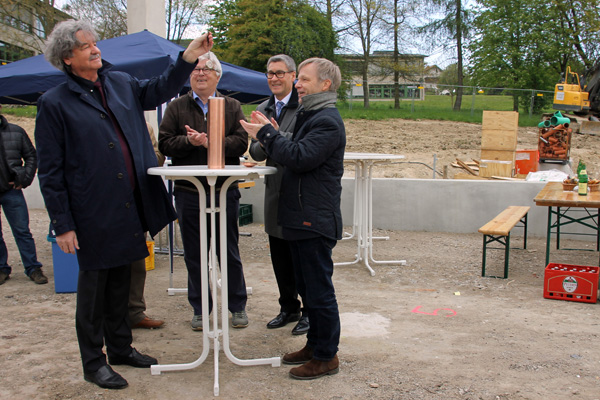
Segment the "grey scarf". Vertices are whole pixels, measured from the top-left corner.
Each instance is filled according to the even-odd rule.
[[[301,100],[302,108],[307,111],[317,110],[325,108],[335,108],[337,97],[337,93],[335,92],[325,91],[327,92],[320,92],[303,96]]]

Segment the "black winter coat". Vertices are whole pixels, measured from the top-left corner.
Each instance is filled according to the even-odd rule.
[[[341,239],[343,226],[340,206],[342,186],[341,179],[344,171],[343,163],[346,140],[344,124],[338,110],[333,107],[310,111],[299,109],[292,140],[287,139],[281,135],[268,123],[258,132],[257,137],[274,160],[285,167],[281,188],[278,219],[281,226],[292,230],[309,231],[333,239]],[[295,237],[288,236],[284,229],[285,240],[296,240]]]
[[[31,184],[35,176],[37,168],[37,160],[36,151],[28,135],[24,129],[17,125],[9,123],[4,116],[0,115],[0,133],[2,141],[0,144],[0,193],[4,193],[15,186],[25,188]],[[9,182],[14,182],[14,186],[9,184]]]

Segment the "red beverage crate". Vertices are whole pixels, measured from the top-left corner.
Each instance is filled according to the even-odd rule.
[[[589,266],[583,266],[554,263],[549,263],[545,270],[544,283],[544,298],[592,303],[597,303],[599,276],[599,267]]]

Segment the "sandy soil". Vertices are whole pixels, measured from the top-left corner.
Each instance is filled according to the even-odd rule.
[[[451,166],[458,158],[464,161],[479,160],[481,153],[481,125],[468,123],[445,121],[421,120],[414,121],[410,120],[393,119],[384,121],[350,120],[345,122],[347,134],[347,152],[367,152],[405,155],[405,159],[391,164],[379,166],[373,170],[374,177],[399,178],[433,178],[434,157],[437,157],[435,168],[439,173],[438,178],[443,173],[444,167],[448,167],[448,177],[453,178],[456,172],[466,172]],[[588,175],[592,178],[600,178],[600,136],[582,135],[574,134],[572,140],[570,155],[575,167],[581,158],[586,162]],[[538,127],[519,127],[518,149],[537,149],[538,141]],[[23,126],[33,139],[35,123],[33,119],[9,117],[9,121]],[[352,167],[348,165],[347,175],[353,175]]]
[[[339,374],[314,381],[301,382],[288,378],[288,367],[235,365],[221,353],[219,370],[220,398],[277,399],[522,399],[600,399],[600,350],[592,343],[599,338],[596,304],[550,300],[542,297],[545,239],[529,237],[527,250],[512,250],[509,279],[481,278],[481,235],[422,232],[376,231],[375,236],[389,236],[389,240],[376,240],[374,257],[378,260],[407,260],[407,265],[376,265],[373,278],[363,265],[337,267],[334,277],[342,322]],[[152,376],[149,371],[120,366],[114,368],[131,383],[124,391],[103,390],[83,380],[74,326],[75,294],[55,294],[51,247],[46,240],[48,218],[44,210],[33,210],[30,219],[40,258],[51,283],[37,286],[26,277],[6,221],[2,219],[13,275],[0,289],[0,399],[137,399],[212,398],[215,372],[212,348],[206,362],[192,370]],[[428,121],[348,122],[348,151],[373,151],[404,154],[408,160],[430,164],[434,153],[438,154],[438,168],[458,157],[464,159],[477,158],[480,134],[479,125]],[[305,338],[291,336],[292,326],[268,331],[265,325],[278,311],[276,284],[269,261],[267,239],[260,224],[251,224],[240,229],[250,235],[239,238],[247,283],[252,289],[247,308],[250,320],[249,328],[231,331],[231,352],[240,359],[280,356],[303,347]],[[156,269],[148,273],[146,296],[149,315],[167,321],[162,330],[134,330],[134,346],[166,363],[192,362],[202,351],[201,333],[190,330],[191,309],[184,295],[167,296],[169,281],[169,258],[164,254],[156,254]],[[596,164],[599,137],[576,136],[572,148],[572,158],[585,157],[591,174],[600,172]],[[582,265],[598,265],[598,254],[594,252],[564,251],[553,253],[553,261]],[[419,164],[398,164],[383,172],[386,176],[429,177],[431,172]],[[333,254],[336,261],[351,261],[356,253],[356,243],[353,239],[340,241]],[[182,257],[175,257],[174,287],[185,287],[186,275]],[[498,276],[502,269],[502,251],[491,252],[487,272]],[[518,139],[523,148],[535,148],[536,137],[534,129],[522,129]],[[569,241],[563,246],[592,248],[589,242]],[[520,246],[518,232],[511,243]]]

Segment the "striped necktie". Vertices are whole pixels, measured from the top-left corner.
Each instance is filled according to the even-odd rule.
[[[276,104],[276,117],[279,118],[281,111],[284,105],[284,102],[282,101],[278,101]]]

